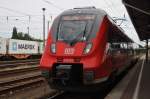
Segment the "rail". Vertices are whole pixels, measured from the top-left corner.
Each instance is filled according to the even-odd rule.
[[[45,81],[41,74],[41,72],[38,67],[39,61],[39,59],[35,59],[37,60],[28,60],[12,61],[4,62],[0,62],[0,98],[4,98],[4,95],[6,98],[8,94],[11,94],[17,92],[15,91],[24,90],[26,88],[30,87],[31,88],[37,86],[39,86],[45,83]]]

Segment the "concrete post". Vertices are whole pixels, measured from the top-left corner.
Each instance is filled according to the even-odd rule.
[[[146,64],[148,61],[148,38],[146,41]]]

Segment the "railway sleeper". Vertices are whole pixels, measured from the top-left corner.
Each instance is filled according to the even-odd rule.
[[[34,77],[36,78],[32,77],[25,80],[26,79],[24,79],[15,83],[10,85],[10,86],[5,87],[1,87],[0,90],[0,96],[2,94],[9,93],[11,91],[19,90],[27,87],[32,85],[32,86],[39,83],[44,83],[44,81],[43,77]]]
[[[21,75],[13,76],[10,75],[10,77],[5,77],[2,79],[0,79],[0,86],[5,86],[3,85],[14,81],[15,81],[24,79],[37,76],[41,76],[41,72],[39,71],[36,71],[32,72],[22,73]]]
[[[35,67],[23,68],[13,69],[4,71],[0,71],[0,76],[6,75],[7,73],[7,75],[10,74],[14,74],[28,71],[32,71],[39,70],[37,66],[33,66]]]

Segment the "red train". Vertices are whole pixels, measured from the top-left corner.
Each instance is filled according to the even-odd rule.
[[[91,7],[85,8],[76,8],[65,11],[57,17],[54,21],[50,31],[48,37],[45,50],[43,55],[41,59],[40,66],[43,72],[43,74],[49,82],[52,88],[64,90],[79,90],[83,89],[92,88],[98,85],[102,85],[106,82],[113,80],[114,77],[125,69],[132,59],[133,54],[132,45],[132,40],[125,35],[123,30],[119,27],[116,24],[107,14],[105,11]]]

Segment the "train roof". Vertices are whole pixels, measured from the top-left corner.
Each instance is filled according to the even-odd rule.
[[[110,35],[112,39],[109,38],[110,42],[117,42],[115,43],[119,42],[117,43],[122,42],[128,42],[133,43],[134,41],[126,35],[122,28],[120,28],[120,27],[116,25],[112,25],[109,31],[111,31]]]
[[[79,13],[86,14],[92,14],[101,15],[101,18],[104,18],[106,15],[107,17],[110,21],[112,23],[111,28],[111,30],[109,30],[114,32],[112,34],[114,38],[116,38],[116,40],[114,39],[113,41],[118,42],[133,42],[133,40],[128,37],[124,32],[124,31],[121,27],[117,26],[117,24],[115,22],[104,10],[95,8],[96,7],[85,7],[81,8],[76,8],[67,10],[61,13],[60,16],[66,15],[81,14]]]
[[[71,9],[65,11],[60,15],[64,15],[75,14],[83,13],[86,14],[97,14],[98,15],[99,14],[104,16],[108,14],[104,11],[105,10],[94,8],[96,7],[85,7],[81,8],[77,8]]]

